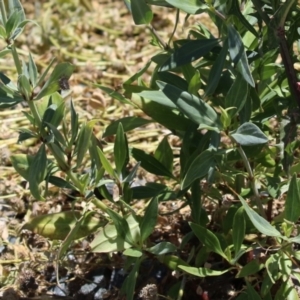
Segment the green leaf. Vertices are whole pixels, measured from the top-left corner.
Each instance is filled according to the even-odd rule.
[[[48,144],[49,149],[50,148],[53,155],[54,156],[57,163],[59,167],[62,171],[67,172],[70,168],[70,167],[67,162],[65,158],[65,154],[63,150],[60,148],[62,147],[54,143],[50,143],[52,144]]]
[[[152,81],[156,81],[157,80],[162,81],[167,83],[172,84],[183,90],[188,90],[188,84],[186,80],[179,76],[173,73],[169,72],[165,71],[167,72],[158,72],[154,75],[158,76],[156,78],[152,77]],[[153,92],[153,93],[157,92],[161,94],[161,98],[162,97],[173,105],[175,105],[160,91],[154,90],[156,91],[149,91],[150,93]],[[154,100],[156,97],[154,99],[150,97],[144,96],[146,98],[150,98],[148,99]],[[147,93],[148,91],[146,90],[145,92]]]
[[[199,277],[215,276],[219,276],[223,274],[228,272],[234,268],[231,268],[224,270],[221,271],[209,269],[210,268],[198,268],[186,266],[179,265],[178,267],[179,269],[184,271],[189,274]]]
[[[49,176],[47,179],[49,183],[50,183],[60,188],[63,188],[73,190],[77,190],[75,186],[69,182],[62,178],[55,176]]]
[[[119,177],[121,178],[123,168],[124,168],[127,161],[129,149],[128,150],[128,145],[127,141],[123,128],[122,123],[119,123],[118,127],[115,141],[114,146],[114,158],[117,172]]]
[[[29,76],[32,86],[35,87],[37,82],[38,73],[36,65],[30,52],[29,54],[29,62],[28,66],[29,72]]]
[[[47,158],[46,153],[45,146],[43,143],[34,157],[33,156],[33,160],[31,163],[29,167],[29,187],[32,194],[37,200],[43,200],[43,198],[40,194],[39,189],[39,184],[44,180],[47,173]]]
[[[198,94],[198,92],[201,87],[201,76],[199,70],[196,70],[195,74],[194,74],[189,82],[188,89],[188,91],[189,93],[197,96]]]
[[[178,270],[179,272],[179,265],[180,267],[184,266],[188,267],[189,265],[183,260],[178,256],[174,255],[161,255],[157,257],[157,258],[160,262],[166,265],[169,269],[174,270]]]
[[[135,289],[138,272],[142,259],[142,257],[138,258],[134,261],[132,269],[128,276],[126,278],[122,286],[121,290],[121,294],[125,294],[127,300],[133,300]]]
[[[166,135],[159,144],[154,154],[154,157],[161,163],[172,173],[173,169],[173,153],[172,148],[171,148],[169,143],[168,142],[168,138]]]
[[[241,110],[245,104],[246,101],[248,96],[248,84],[240,74],[237,74],[237,76],[233,84],[230,89],[225,98],[225,108],[229,108],[233,107],[237,109],[229,110],[228,109],[228,114],[232,117],[241,111]]]
[[[123,83],[123,87],[127,92],[127,86],[132,84],[132,83],[140,78],[148,69],[152,62],[150,59],[145,65],[145,66],[141,68],[142,69],[138,70],[139,71],[133,74],[135,75],[133,75]]]
[[[94,84],[94,85],[102,90],[114,99],[115,99],[124,104],[127,104],[132,105],[132,103],[125,97],[124,96],[113,89],[100,85]]]
[[[85,226],[83,225],[92,220],[92,216],[94,213],[93,211],[89,211],[81,215],[81,216],[76,222],[75,226],[70,229],[70,231],[64,240],[59,249],[58,254],[58,258],[62,258],[67,251],[71,243],[75,241],[74,240],[78,239],[78,231],[79,233],[81,227],[83,227]],[[89,234],[87,231],[87,235]]]
[[[82,125],[77,139],[76,141],[75,152],[77,152],[76,167],[76,168],[80,168],[82,164],[82,162],[89,147],[90,141],[92,136],[93,128],[91,123],[90,122],[86,124],[84,124]]]
[[[47,66],[46,70],[44,72],[39,78],[36,84],[36,86],[39,86],[45,79],[50,69],[54,63],[56,59],[54,57],[49,64]]]
[[[23,95],[25,100],[28,101],[31,99],[32,92],[32,88],[29,82],[29,79],[23,74],[21,74],[18,78],[18,88],[19,92]]]
[[[137,249],[130,248],[126,249],[123,253],[123,255],[133,257],[137,257],[137,258],[142,256],[143,254],[143,252]]]
[[[281,237],[281,233],[266,220],[258,214],[252,209],[248,206],[247,202],[240,196],[238,196],[244,208],[252,223],[259,232],[268,236]]]
[[[248,21],[241,12],[240,6],[238,0],[233,0],[232,3],[229,13],[233,15],[238,18],[240,22],[244,25],[246,29],[252,33],[256,38],[259,38],[259,36],[255,29]]]
[[[207,54],[215,47],[219,44],[219,39],[203,39],[201,40],[188,40],[179,48],[174,51],[170,56],[162,65],[159,69],[160,72],[171,70],[178,67],[192,62]]]
[[[113,167],[112,168],[111,164],[106,158],[104,154],[100,148],[97,148],[98,154],[101,161],[102,165],[107,172],[111,177],[115,177],[115,173]]]
[[[32,131],[25,128],[21,128],[19,131],[18,144],[28,139],[32,138],[37,137],[36,133],[32,132]]]
[[[216,90],[219,84],[222,73],[226,59],[227,54],[228,50],[228,39],[226,39],[223,43],[223,48],[222,46],[221,50],[210,71],[209,76],[207,83],[207,85],[205,91],[205,96],[208,96],[213,94]]]
[[[145,212],[140,224],[141,240],[143,242],[146,240],[153,231],[154,228],[157,222],[158,210],[158,201],[156,197],[154,197],[150,202]]]
[[[295,222],[299,219],[300,215],[300,182],[297,178],[297,174],[294,174],[291,180],[287,194],[287,196],[285,202],[284,211],[285,217],[288,221]]]
[[[0,25],[0,36],[2,39],[6,39],[7,37],[6,31],[4,26],[1,24]],[[7,53],[10,53],[11,51],[7,49],[3,49],[5,50],[1,50],[0,52],[2,52],[6,50]],[[2,55],[0,56],[1,58],[2,56]]]
[[[281,277],[281,273],[279,271],[279,266],[278,261],[280,257],[279,253],[278,253],[270,255],[265,264],[266,269],[270,279],[273,284]]]
[[[131,0],[131,10],[133,18],[134,21],[136,25],[147,24],[148,24],[152,21],[153,15],[153,14],[150,8],[147,4],[145,0]]]
[[[293,278],[289,278],[289,279],[283,282],[278,290],[274,299],[275,300],[279,300],[283,299],[288,300],[299,300],[299,292],[298,294],[296,287],[295,289],[295,284],[292,279]],[[297,280],[296,282],[298,282]],[[296,285],[297,287],[297,284]]]
[[[209,7],[205,4],[200,4],[200,1],[196,0],[183,0],[185,1],[179,0],[166,0],[166,2],[179,9],[189,14],[197,14],[202,12],[206,9]]]
[[[54,136],[54,140],[64,146],[66,146],[66,141],[62,134],[60,132],[56,127],[51,124],[47,122],[45,122],[45,123],[49,129],[49,130]]]
[[[255,259],[252,260],[244,266],[243,267],[238,273],[236,276],[237,278],[241,278],[246,277],[251,275],[256,274],[264,267],[264,264],[260,263]]]
[[[150,248],[147,248],[146,250],[151,253],[155,255],[161,255],[174,252],[177,250],[177,247],[173,244],[169,242],[161,242]]]
[[[78,132],[79,127],[78,118],[78,114],[76,112],[73,101],[71,99],[70,103],[70,107],[71,121],[71,136],[70,145],[73,145],[74,141],[75,142]]]
[[[114,224],[118,233],[121,237],[123,239],[128,243],[132,245],[136,244],[135,243],[133,236],[132,236],[130,228],[125,218],[121,216],[117,213],[114,211],[110,209],[108,209],[107,212],[113,221]]]
[[[20,1],[18,0],[9,0],[8,3],[8,15],[10,16],[15,12],[19,12],[21,15],[21,20],[23,21],[25,19],[25,15],[23,7]]]
[[[156,90],[145,90],[139,93],[134,93],[142,97],[148,99],[171,109],[177,109],[177,107],[162,91]]]
[[[232,235],[235,252],[236,253],[238,253],[241,248],[245,235],[246,228],[246,224],[244,214],[244,208],[242,207],[240,207],[236,212],[234,216],[232,230]]]
[[[193,125],[193,122],[184,116],[180,115],[179,111],[176,111],[169,108],[168,105],[161,104],[154,101],[148,100],[150,99],[140,97],[139,95],[133,94],[132,101],[135,105],[139,107],[144,113],[163,126],[171,130],[177,130],[184,131],[188,129],[189,127]]]
[[[132,117],[125,117],[115,121],[111,122],[106,128],[103,134],[103,138],[109,136],[116,134],[119,124],[122,124],[124,133],[125,132],[127,132],[133,129],[143,126],[152,122],[151,120],[146,120],[146,119],[134,116]]]
[[[141,166],[146,170],[151,173],[162,176],[173,178],[173,174],[162,164],[154,157],[146,153],[142,150],[136,148],[132,148],[134,149],[131,149],[131,153],[135,160],[139,162],[141,162]]]
[[[133,246],[127,242],[121,236],[116,229],[115,224],[107,224],[106,226],[100,229],[98,233],[96,233],[94,239],[90,245],[92,249],[92,252],[101,253],[106,253],[116,251],[122,251]],[[131,214],[126,219],[131,232],[133,236],[139,235],[139,224]]]
[[[228,25],[228,40],[229,52],[231,59],[235,65],[238,72],[242,75],[246,82],[248,82],[253,88],[255,85],[255,83],[251,74],[251,72],[250,68],[248,64],[248,60],[245,52],[243,42],[240,36],[240,35],[232,25]]]
[[[15,154],[10,157],[13,166],[18,173],[19,174],[26,180],[29,181],[29,167],[33,160],[33,156],[31,156],[23,154]]]
[[[44,237],[53,240],[62,240],[66,238],[72,228],[74,228],[78,220],[81,216],[81,212],[77,211],[68,211],[64,212],[56,213],[53,214],[41,215],[33,218],[29,221],[23,225],[22,229],[26,229],[31,231]],[[73,239],[79,239],[88,235],[94,232],[100,227],[106,224],[98,218],[94,217],[90,214],[84,221],[76,233]]]
[[[60,90],[60,80],[63,79],[68,80],[71,76],[73,72],[74,68],[74,66],[69,63],[61,63],[57,65],[56,65],[50,77],[46,82],[38,94],[35,98],[35,100],[38,100],[48,95],[50,95],[59,90]]]
[[[173,102],[174,102],[181,112],[185,114],[188,118],[197,124],[202,124],[202,123],[218,130],[221,126],[221,124],[218,115],[212,107],[196,96],[189,93],[181,90],[174,86],[163,82],[157,81],[158,85],[164,94]]]
[[[205,177],[206,176],[210,168],[215,166],[215,153],[216,153],[215,149],[211,148],[209,148],[204,151],[194,159],[192,163],[190,165],[182,182],[181,183],[181,188],[182,190],[186,188],[192,184],[196,179]]]
[[[247,280],[246,282],[247,287],[246,291],[248,298],[248,300],[260,300],[261,298],[257,292],[248,282]]]
[[[190,223],[190,228],[191,226],[192,230],[199,240],[208,248],[212,251],[218,254],[226,260],[227,260],[227,258],[221,247],[220,243],[218,239],[215,234],[206,228],[201,226],[194,223]]]
[[[14,11],[9,17],[5,25],[5,28],[7,36],[11,39],[11,36],[14,31],[17,27],[18,25],[21,21],[22,16],[22,12],[16,11]]]
[[[248,122],[246,122],[241,125],[231,136],[235,141],[237,143],[243,146],[251,146],[255,145],[264,144],[268,142],[268,137],[261,131],[259,127],[258,128],[255,124]]]

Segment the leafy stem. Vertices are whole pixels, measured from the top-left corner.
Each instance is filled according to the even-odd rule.
[[[237,144],[237,149],[241,156],[245,167],[249,175],[249,178],[251,185],[255,198],[256,203],[260,213],[265,219],[266,217],[265,212],[261,203],[259,194],[255,180],[254,174],[249,161],[244,151],[241,146],[241,145]]]

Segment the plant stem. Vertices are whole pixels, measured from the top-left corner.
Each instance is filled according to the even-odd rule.
[[[277,36],[279,41],[280,52],[285,69],[291,93],[298,106],[299,110],[300,108],[300,89],[298,85],[298,82],[296,72],[294,68],[293,63],[288,46],[286,38],[284,33],[284,29],[282,29],[278,28]]]
[[[237,145],[237,149],[241,156],[244,163],[244,165],[249,175],[249,179],[251,183],[251,185],[255,198],[256,203],[261,216],[265,218],[266,218],[266,215],[263,207],[261,203],[260,198],[256,184],[254,175],[248,159],[244,151],[241,146],[242,145]]]
[[[40,127],[42,120],[41,122],[41,118],[38,112],[34,101],[28,101],[28,104],[31,112],[34,118],[34,120],[38,123],[36,124],[39,128]]]
[[[177,26],[179,22],[179,15],[180,11],[178,8],[176,12],[176,17],[175,24],[174,28],[171,34],[167,44],[168,46],[169,48],[170,46],[170,44],[175,33],[177,28]]]
[[[162,39],[158,34],[152,25],[151,24],[147,26],[152,33],[157,39],[163,48],[164,50],[168,50],[169,49],[169,45],[165,43]]]
[[[0,9],[3,22],[3,25],[5,25],[7,21],[7,17],[6,12],[5,5],[3,0],[0,0]]]
[[[14,45],[13,43],[10,47],[11,49],[12,54],[14,61],[17,71],[18,75],[21,75],[22,73],[22,68],[18,54],[15,46]]]

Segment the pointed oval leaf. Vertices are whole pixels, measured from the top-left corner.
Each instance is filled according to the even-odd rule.
[[[241,75],[242,75],[246,82],[248,82],[253,88],[255,85],[255,83],[251,73],[244,47],[243,42],[240,35],[239,34],[233,26],[234,25],[228,25],[228,40],[229,52],[231,59],[236,66],[236,68]]]
[[[227,258],[221,247],[220,243],[216,235],[212,232],[206,228],[201,226],[194,223],[190,223],[190,228],[191,226],[192,230],[199,240],[209,249],[214,252],[218,254],[222,257],[227,260]]]
[[[198,124],[204,124],[213,128],[217,129],[222,127],[218,115],[212,107],[196,96],[189,93],[181,90],[174,86],[160,81],[156,81],[158,85],[162,91],[171,101],[175,103],[179,110],[183,113],[194,122]]]
[[[254,259],[247,264],[240,270],[236,276],[237,278],[241,278],[255,274],[261,270],[264,266],[265,265],[261,263],[260,264],[258,260]]]
[[[136,128],[143,126],[152,122],[151,120],[146,120],[146,119],[134,116],[132,117],[125,117],[115,121],[111,122],[106,128],[103,134],[103,138],[104,137],[110,136],[116,134],[119,124],[122,124],[124,132],[127,132]]]
[[[173,244],[169,242],[161,242],[150,248],[147,248],[147,251],[155,255],[161,255],[174,252],[177,250],[177,247]]]
[[[154,228],[157,222],[158,210],[158,201],[156,197],[154,197],[150,202],[145,212],[141,222],[140,225],[141,239],[143,243],[153,231]]]
[[[102,227],[96,235],[94,239],[90,245],[92,250],[92,252],[96,252],[105,253],[116,251],[122,251],[133,246],[127,242],[121,236],[116,229],[115,224],[107,224],[103,229]],[[126,219],[131,232],[133,236],[139,235],[139,224],[131,214]]]
[[[160,72],[167,71],[192,62],[196,60],[210,52],[214,47],[218,45],[219,41],[218,39],[204,39],[200,40],[187,40],[184,45],[174,51],[170,56],[163,64],[159,69]]]
[[[114,158],[117,172],[119,177],[121,177],[122,171],[125,166],[128,156],[128,152],[129,152],[127,140],[126,136],[125,136],[123,128],[122,123],[119,123],[118,127],[115,141],[114,146]]]
[[[41,99],[45,96],[50,95],[59,90],[60,90],[60,80],[63,79],[68,80],[71,76],[75,67],[72,64],[68,63],[61,63],[57,65],[56,65],[50,77],[46,82],[38,94],[35,98],[35,100]]]
[[[45,146],[46,145],[42,144],[35,156],[34,156],[29,168],[29,182],[33,182],[41,183],[44,179],[46,175],[47,171],[47,157],[46,153]]]
[[[150,8],[147,4],[145,0],[131,0],[131,11],[133,18],[134,21],[136,25],[147,24],[148,24],[152,21],[153,15],[153,14]]]
[[[210,71],[209,76],[207,83],[207,85],[205,91],[205,95],[208,96],[213,94],[218,86],[222,73],[226,59],[227,54],[228,50],[228,39],[227,39],[223,42],[223,46],[221,50]]]
[[[240,74],[237,74],[237,76],[233,84],[227,94],[225,98],[225,108],[229,108],[233,107],[236,109],[232,109],[227,111],[230,117],[232,117],[236,114],[239,113],[244,106],[248,96],[248,84]]]
[[[107,212],[113,221],[114,224],[119,235],[128,243],[132,245],[134,245],[134,244],[136,241],[131,232],[129,225],[124,217],[121,216],[116,212],[110,209],[108,209]]]
[[[31,156],[23,154],[15,154],[10,157],[12,164],[15,169],[25,180],[29,181],[29,167],[33,160],[33,156]]]
[[[237,254],[241,248],[245,236],[246,224],[244,214],[244,209],[242,205],[236,212],[234,216],[233,223],[232,231],[232,235],[235,252]]]
[[[285,217],[288,221],[295,222],[299,219],[300,215],[300,182],[297,178],[297,174],[294,174],[290,183],[285,203],[284,209]]]
[[[218,270],[214,270],[207,268],[198,268],[186,266],[179,265],[178,267],[179,269],[184,271],[189,274],[199,277],[215,276],[219,276],[233,269],[234,268],[230,268],[225,270],[220,271]]]
[[[79,133],[77,141],[76,140],[76,145],[75,149],[77,153],[76,167],[79,168],[80,168],[85,155],[89,147],[90,142],[92,135],[93,128],[92,128],[91,124],[83,124]]]
[[[154,157],[146,153],[142,150],[135,148],[134,147],[131,151],[132,156],[136,159],[134,160],[140,161],[143,168],[149,172],[157,175],[166,176],[172,178],[173,178],[173,174],[162,164]]]
[[[154,154],[154,157],[159,161],[172,173],[173,169],[173,152],[171,147],[168,141],[168,137],[167,136],[163,138],[163,139],[159,144]]]
[[[205,11],[208,7],[206,4],[200,4],[200,1],[198,0],[184,0],[186,1],[178,0],[166,0],[166,2],[175,7],[189,14],[198,14]]]
[[[76,224],[77,220],[79,220],[81,216],[81,212],[77,211],[69,211],[57,213],[38,216],[33,218],[22,227],[22,229],[30,230],[35,233],[43,236],[52,240],[61,240],[66,238],[70,231]],[[103,221],[102,221],[95,217],[89,214],[89,217],[84,219],[84,220],[73,239],[78,239],[88,235],[94,232],[100,227],[104,225]]]
[[[167,128],[171,130],[176,130],[185,131],[194,124],[193,122],[184,116],[180,115],[179,111],[170,109],[167,105],[161,104],[146,98],[143,98],[136,94],[133,94],[132,101],[135,105],[139,107],[143,112],[154,120]]]
[[[268,142],[268,137],[261,131],[259,127],[252,123],[249,122],[245,122],[247,123],[244,123],[237,129],[235,133],[231,134],[231,136],[235,141],[237,143],[243,146],[251,146],[255,145],[264,144]]]
[[[186,174],[181,184],[181,188],[182,190],[186,188],[192,184],[196,179],[205,177],[206,176],[210,168],[215,166],[215,158],[214,160],[215,153],[215,149],[211,148],[204,151],[194,159],[186,173]]]
[[[110,162],[109,162],[100,148],[97,148],[98,154],[102,164],[107,173],[112,177],[115,177],[115,173],[113,167],[112,167]]]
[[[251,208],[249,206],[245,200],[240,196],[238,196],[244,208],[252,223],[256,228],[259,232],[268,236],[281,237],[281,233],[266,220],[257,213]]]

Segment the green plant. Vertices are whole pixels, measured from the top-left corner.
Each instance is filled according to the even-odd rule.
[[[297,222],[299,215],[299,181],[296,176],[299,167],[297,130],[299,121],[300,96],[299,77],[294,67],[298,61],[299,45],[299,31],[297,26],[300,17],[298,1],[180,1],[176,0],[156,1],[124,1],[132,14],[135,23],[147,25],[152,35],[152,44],[161,49],[141,71],[123,83],[124,95],[120,94],[106,87],[99,86],[116,99],[140,108],[148,116],[170,130],[170,134],[178,136],[182,141],[180,152],[180,167],[176,170],[180,175],[174,179],[169,156],[150,155],[138,149],[132,149],[131,154],[148,172],[171,178],[169,188],[191,208],[191,229],[202,244],[192,250],[193,255],[184,263],[177,255],[162,259],[159,252],[154,254],[170,266],[187,274],[200,277],[219,276],[223,273],[235,270],[236,277],[245,279],[245,290],[239,294],[238,299],[250,297],[257,299],[299,299],[294,283],[299,284],[297,251],[294,246],[299,238]],[[166,43],[150,25],[153,16],[150,5],[172,7],[177,10],[174,32],[177,30],[179,11],[186,12],[186,19],[191,15],[206,13],[218,30],[218,38],[201,23],[193,25],[186,39],[174,41],[172,35]],[[216,199],[221,202],[226,192],[236,197],[230,208],[218,207],[209,223],[205,204]],[[211,251],[228,263],[228,268],[220,271],[204,268],[203,264]],[[252,255],[255,248],[265,249],[266,256],[265,261],[256,257],[243,266],[240,261],[241,255]],[[285,199],[280,216],[272,216],[272,202],[279,198]],[[149,83],[144,82],[143,75],[152,63],[155,67]],[[246,242],[247,233],[259,234],[255,243]],[[116,121],[123,124],[123,128],[134,129],[130,119]],[[175,192],[173,180],[180,184],[180,191]],[[186,235],[180,248],[187,243],[191,235]],[[143,198],[150,197],[145,186]],[[183,274],[181,289],[187,281]],[[212,226],[218,228],[217,233],[210,230]],[[170,194],[162,200],[171,199],[174,195]],[[201,188],[201,182],[207,184],[208,188]],[[244,197],[251,199],[250,203],[245,202]],[[167,144],[160,149],[169,149]],[[151,196],[158,198],[154,191]],[[128,295],[134,293],[128,289]],[[181,298],[179,293],[174,298]],[[135,268],[131,271],[136,274]]]
[[[113,150],[113,164],[108,160],[104,150],[93,133],[94,120],[80,124],[73,102],[68,109],[59,90],[68,89],[68,81],[74,69],[70,63],[61,63],[55,66],[47,80],[53,61],[40,77],[31,54],[26,62],[21,63],[14,41],[28,22],[19,1],[11,0],[6,5],[0,0],[1,17],[0,35],[7,43],[7,48],[0,55],[12,54],[18,75],[17,85],[0,72],[0,108],[9,108],[22,101],[27,102],[30,112],[25,114],[31,124],[31,129],[20,129],[19,143],[32,138],[41,143],[36,155],[15,154],[10,158],[16,170],[29,184],[30,192],[35,200],[44,202],[53,186],[76,191],[76,201],[81,203],[82,211],[73,210],[33,218],[22,227],[54,240],[62,240],[56,258],[61,260],[72,242],[89,234],[95,233],[91,246],[92,251],[104,253],[122,251],[129,274],[121,288],[127,299],[133,299],[136,290],[135,286],[141,264],[149,259],[155,259],[176,271],[180,279],[165,295],[171,299],[182,299],[188,281],[198,277],[221,276],[228,273],[244,280],[244,285],[236,299],[299,299],[294,283],[300,280],[297,270],[299,254],[295,246],[299,241],[298,225],[300,198],[299,181],[296,174],[299,168],[297,129],[300,104],[300,90],[294,64],[298,61],[296,43],[299,38],[297,27],[300,18],[298,1],[219,1],[137,0],[125,1],[136,24],[147,24],[152,36],[152,44],[161,49],[144,68],[123,83],[123,93],[100,85],[96,85],[120,102],[140,108],[151,120],[133,116],[114,121],[106,129],[102,138],[115,135]],[[189,232],[184,234],[180,246],[164,240],[154,243],[151,239],[159,215],[158,204],[165,201],[183,200],[183,206],[190,207]],[[140,149],[129,147],[126,132],[152,122],[157,122],[169,130],[152,155]],[[165,43],[150,24],[153,16],[150,5],[163,6],[176,9],[176,21],[173,33]],[[179,22],[179,11],[185,12],[187,16],[206,13],[217,29],[218,38],[203,24],[193,24],[186,39],[176,41],[173,37]],[[157,176],[157,182],[149,182],[144,186],[136,186],[132,184],[140,167]],[[171,134],[177,136],[181,141],[178,165],[168,138]],[[279,198],[285,199],[281,214],[274,216],[271,204]],[[209,258],[224,265],[221,269],[210,268],[205,264]],[[147,72],[152,63],[154,67],[149,84],[143,80],[143,74]],[[135,209],[136,200],[145,201],[145,207],[141,212]],[[116,189],[117,196],[108,191],[111,185]],[[193,243],[193,237],[197,237],[200,242]],[[226,200],[228,194],[235,198]],[[128,167],[134,158],[136,163]],[[214,212],[208,211],[212,204]]]

